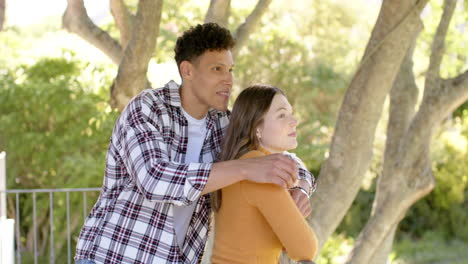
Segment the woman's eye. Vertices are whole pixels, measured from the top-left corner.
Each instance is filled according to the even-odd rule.
[[[284,118],[285,116],[285,114],[281,114],[280,113],[279,118]]]

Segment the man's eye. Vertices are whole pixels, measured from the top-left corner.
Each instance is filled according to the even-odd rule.
[[[215,67],[212,69],[215,71],[220,71],[221,69],[221,67],[217,67],[219,66]]]

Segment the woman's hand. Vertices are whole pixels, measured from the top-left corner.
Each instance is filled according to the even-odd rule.
[[[304,217],[308,217],[310,215],[311,211],[310,202],[308,197],[302,190],[298,189],[291,189],[289,191],[296,205]]]

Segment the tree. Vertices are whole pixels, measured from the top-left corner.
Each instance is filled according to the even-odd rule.
[[[378,180],[377,193],[373,206],[371,216],[365,227],[361,232],[349,257],[348,263],[385,263],[391,248],[396,228],[410,206],[427,194],[434,188],[435,182],[433,177],[429,152],[432,133],[442,121],[445,118],[468,99],[468,70],[454,78],[443,79],[440,75],[440,67],[444,51],[444,44],[450,22],[456,6],[456,0],[445,0],[443,14],[433,40],[429,66],[426,72],[423,99],[416,113],[418,89],[412,69],[413,64],[412,59],[416,38],[414,38],[410,48],[407,53],[390,93],[390,115],[387,131],[387,139],[382,172]]]
[[[404,216],[407,209],[416,201],[431,191],[434,186],[428,149],[432,131],[437,124],[468,98],[468,73],[466,72],[454,78],[442,79],[439,74],[440,63],[443,53],[443,43],[455,1],[448,0],[444,9],[444,14],[434,40],[429,68],[426,74],[425,90],[423,100],[416,114],[415,109],[417,94],[412,68],[411,58],[417,36],[422,27],[419,16],[428,1],[383,1],[380,13],[360,64],[348,88],[340,110],[330,150],[330,156],[324,163],[318,178],[318,189],[311,202],[313,209],[310,224],[316,231],[321,247],[336,228],[356,196],[372,157],[372,147],[376,126],[381,114],[385,98],[390,93],[391,104],[383,171],[378,180],[377,193],[370,218],[357,240],[355,246],[348,259],[348,263],[385,263],[390,250],[397,224]]]
[[[5,20],[5,6],[6,8],[5,4],[5,0],[0,0],[0,31],[4,30],[3,29],[4,24]]]
[[[121,111],[131,98],[150,85],[146,78],[149,62],[156,48],[156,38],[158,37],[163,5],[163,0],[139,1],[136,15],[131,14],[123,0],[110,0],[111,13],[120,32],[120,41],[115,39],[107,32],[95,25],[87,15],[83,0],[68,0],[68,5],[63,17],[63,26],[69,31],[78,35],[105,53],[115,64],[119,65],[118,73],[111,88],[111,105]],[[235,57],[248,38],[249,34],[254,30],[262,15],[266,12],[271,0],[259,0],[253,11],[239,27],[234,35],[237,40],[237,45],[233,52]],[[215,22],[226,26],[230,8],[230,0],[211,0],[204,22]]]
[[[431,191],[434,186],[430,163],[429,148],[432,132],[444,118],[467,99],[467,72],[453,78],[443,79],[439,73],[445,37],[456,0],[447,0],[439,27],[435,35],[422,103],[416,105],[417,91],[412,70],[412,56],[418,35],[422,28],[420,15],[429,0],[384,0],[380,12],[360,64],[349,85],[340,110],[330,149],[330,156],[324,163],[318,178],[318,189],[311,201],[313,211],[309,222],[316,232],[321,246],[335,230],[356,197],[372,158],[373,143],[377,124],[381,116],[386,97],[390,95],[390,117],[382,172],[378,179],[376,196],[370,218],[357,240],[354,248],[348,259],[348,263],[384,263],[392,244],[394,235],[398,224],[412,204]],[[146,78],[147,65],[156,46],[155,40],[158,35],[162,9],[162,1],[139,1],[136,16],[130,13],[123,0],[111,0],[111,10],[120,34],[120,41],[115,40],[109,33],[95,26],[87,16],[82,0],[68,0],[68,8],[64,15],[64,26],[70,31],[79,35],[108,55],[120,67],[112,89],[112,102],[115,107],[122,109],[131,97],[148,85]],[[272,0],[259,0],[253,11],[234,32],[239,43],[232,54],[237,55]],[[230,0],[212,0],[205,16],[205,22],[216,22],[226,26],[230,13]]]

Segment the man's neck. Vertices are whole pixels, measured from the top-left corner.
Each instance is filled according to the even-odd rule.
[[[207,115],[209,108],[201,103],[191,91],[192,90],[187,87],[187,84],[182,83],[182,84],[179,89],[179,91],[181,99],[182,106],[186,113],[187,113],[194,118],[199,120],[204,118]]]

